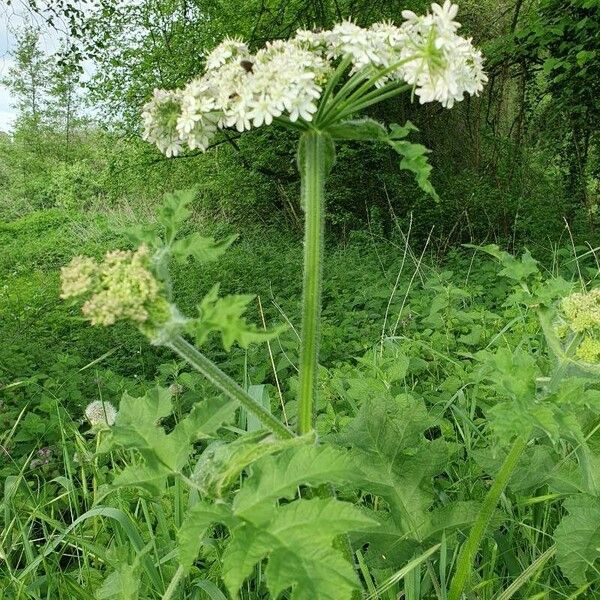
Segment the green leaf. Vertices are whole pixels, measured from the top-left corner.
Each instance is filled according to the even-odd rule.
[[[166,193],[163,198],[163,202],[158,211],[158,221],[165,227],[167,240],[168,244],[173,241],[179,229],[187,220],[191,214],[191,212],[188,207],[195,197],[196,189],[190,189],[188,190],[182,190],[171,193]]]
[[[186,464],[193,449],[192,444],[198,440],[212,437],[224,422],[231,420],[235,412],[235,403],[216,396],[195,405],[189,415],[178,423],[171,433],[167,434],[160,424],[160,420],[170,415],[172,408],[169,390],[158,387],[150,391],[143,397],[133,398],[125,394],[122,399],[114,426],[110,430],[107,440],[100,450],[105,452],[115,447],[136,450],[142,456],[142,462],[125,468],[115,479],[114,485],[119,487],[128,486],[140,487],[158,496],[164,488],[167,476],[179,474]]]
[[[500,275],[517,282],[525,282],[533,275],[539,274],[538,262],[533,258],[528,250],[525,250],[519,261],[513,256],[507,252],[499,249],[498,245],[492,244],[481,246],[477,246],[470,244],[465,244],[465,247],[473,248],[483,251],[499,260],[503,268],[499,272]]]
[[[340,140],[375,141],[384,141],[388,138],[388,133],[384,125],[370,118],[348,120],[331,126],[327,129],[333,139]]]
[[[178,556],[180,565],[187,569],[192,566],[197,557],[202,541],[210,527],[215,524],[220,523],[233,527],[236,523],[236,519],[232,514],[230,509],[225,503],[213,503],[199,502],[189,509],[186,514],[185,518],[177,534],[178,544]]]
[[[389,140],[401,140],[405,138],[412,132],[417,132],[420,130],[410,121],[406,121],[406,123],[402,126],[398,124],[394,123],[390,125],[390,132],[388,136]]]
[[[188,443],[200,440],[214,437],[218,430],[226,423],[230,422],[234,417],[237,407],[236,403],[223,397],[214,396],[195,404],[189,414],[181,421],[177,425],[171,435],[179,436]]]
[[[423,145],[409,142],[404,139],[410,132],[419,130],[411,123],[407,122],[404,127],[396,124],[391,124],[391,131],[387,140],[389,145],[399,154],[403,156],[400,165],[401,169],[408,170],[414,173],[419,187],[436,201],[440,200],[430,180],[430,175],[433,167],[428,163],[427,155],[430,151]]]
[[[556,560],[564,574],[574,584],[580,586],[587,582],[597,579],[597,567],[596,562],[600,557],[600,498],[579,494],[564,501],[564,508],[570,513],[563,518],[553,534],[557,545]],[[595,574],[588,579],[588,571]]]
[[[283,590],[293,587],[292,599],[349,599],[358,583],[352,567],[332,545],[336,537],[347,532],[371,526],[376,523],[372,518],[351,504],[329,498],[306,500],[302,499],[274,509],[268,522],[261,522],[259,528],[249,521],[232,531],[232,539],[224,553],[222,566],[224,581],[232,596],[236,597],[239,589],[256,564],[268,555],[267,584],[273,597],[278,597]]]
[[[152,464],[152,466],[142,463],[135,463],[125,467],[115,478],[112,483],[113,487],[138,487],[148,491],[151,495],[156,497],[161,495],[165,488],[167,479],[171,471],[159,464]]]
[[[291,446],[303,445],[310,441],[303,437],[296,437],[289,439],[275,439],[263,430],[249,433],[241,436],[231,443],[215,442],[207,447],[196,464],[192,478],[206,497],[221,498],[238,478],[244,469],[262,457],[279,452]]]
[[[247,348],[251,343],[267,341],[277,336],[285,327],[280,327],[270,331],[263,331],[248,323],[243,315],[248,305],[255,297],[254,295],[232,295],[218,298],[219,284],[216,284],[203,299],[198,307],[199,317],[189,322],[188,329],[195,337],[196,341],[199,345],[203,344],[211,333],[220,332],[224,347],[228,352],[235,341],[242,347]]]
[[[125,393],[121,400],[115,423],[111,430],[110,443],[118,445],[126,449],[133,449],[139,451],[146,460],[153,462],[157,461],[166,465],[170,464],[171,461],[166,448],[166,434],[163,429],[157,426],[160,420],[170,414],[172,409],[170,392],[163,388],[157,387],[147,392],[144,397],[134,398]]]
[[[307,543],[305,546],[281,550],[270,557],[265,573],[271,597],[276,598],[286,589],[292,587],[291,600],[343,600],[353,598],[355,590],[359,587],[354,569],[350,563],[339,553]]]
[[[354,460],[348,451],[330,446],[307,445],[287,450],[276,456],[268,456],[255,463],[252,467],[252,473],[236,496],[233,504],[236,514],[249,519],[262,508],[269,507],[282,498],[291,499],[296,493],[299,486],[308,484],[313,486],[325,484],[342,485],[357,480],[357,468]]]
[[[140,569],[138,565],[121,564],[117,570],[108,575],[101,587],[96,591],[95,598],[98,600],[138,600],[141,585],[140,578]]]
[[[396,526],[407,539],[420,539],[422,528],[429,522],[428,512],[434,500],[432,478],[444,470],[450,455],[450,446],[442,439],[428,440],[423,433],[438,423],[428,415],[423,402],[408,395],[402,395],[394,398],[388,397],[369,398],[362,405],[357,416],[336,439],[338,443],[352,448],[364,483],[362,488],[382,497],[388,502]]]
[[[182,262],[191,256],[200,263],[204,263],[212,261],[220,257],[231,245],[237,239],[238,235],[233,235],[218,242],[212,237],[203,237],[198,233],[194,233],[179,240],[173,242],[171,249],[174,257]]]

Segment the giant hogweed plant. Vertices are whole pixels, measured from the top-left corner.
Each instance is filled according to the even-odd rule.
[[[159,496],[173,478],[189,488],[189,505],[178,535],[177,564],[168,583],[156,583],[153,594],[174,599],[212,531],[228,530],[229,539],[220,561],[223,582],[233,598],[261,562],[268,559],[264,574],[269,592],[274,599],[289,589],[293,599],[349,599],[360,586],[353,560],[353,544],[368,545],[370,557],[393,565],[429,563],[442,533],[473,523],[468,539],[460,550],[447,598],[459,600],[472,575],[475,556],[498,501],[526,447],[539,431],[574,437],[573,419],[559,401],[549,405],[545,400],[566,393],[562,386],[566,367],[598,353],[592,337],[580,338],[586,327],[568,320],[576,309],[564,304],[565,323],[557,330],[543,310],[540,314],[559,366],[539,392],[532,386],[535,380],[530,358],[481,354],[481,378],[504,399],[490,413],[498,435],[509,445],[504,461],[481,507],[461,502],[435,509],[431,479],[442,472],[453,450],[443,439],[424,435],[439,423],[428,415],[423,403],[406,394],[366,398],[352,423],[333,439],[316,439],[314,424],[318,359],[326,179],[335,162],[335,143],[357,140],[388,144],[403,157],[399,167],[413,171],[421,188],[436,199],[424,146],[408,141],[413,125],[385,125],[360,115],[367,108],[405,93],[450,107],[467,93],[478,94],[486,80],[479,51],[457,33],[456,6],[448,2],[422,17],[405,10],[401,27],[382,22],[365,29],[346,21],[328,31],[298,31],[294,39],[269,43],[254,55],[242,41],[228,38],[206,57],[206,72],[179,91],[157,90],[144,110],[145,137],[170,157],[188,149],[207,150],[217,136],[275,123],[299,134],[298,156],[305,227],[302,322],[295,432],[260,401],[232,379],[198,349],[211,334],[220,334],[226,350],[236,343],[243,347],[278,335],[249,325],[243,315],[252,295],[219,296],[218,284],[201,300],[196,317],[182,315],[173,301],[169,268],[172,261],[217,260],[235,238],[218,242],[195,233],[184,237],[178,233],[189,216],[190,193],[168,194],[155,228],[140,228],[132,234],[138,250],[109,252],[101,262],[78,256],[63,271],[63,298],[84,298],[83,313],[94,325],[109,325],[122,318],[133,322],[155,345],[168,347],[206,377],[222,394],[199,402],[185,418],[173,423],[170,393],[159,388],[141,398],[123,397],[118,412],[97,406],[91,420],[101,435],[100,450],[125,449],[137,458],[114,479],[113,486],[138,487]],[[137,594],[141,585],[126,584],[124,578],[141,577],[139,560],[129,569],[118,569],[104,582],[105,597],[128,586]],[[240,405],[256,426],[234,438],[218,436]],[[353,489],[381,498],[386,510],[372,510],[337,498],[338,491],[351,495]],[[589,486],[595,485],[583,433],[574,436]],[[587,565],[573,555],[565,557],[565,574],[580,581]],[[515,262],[518,277],[530,275],[528,263]],[[502,424],[508,414],[519,426],[509,432]]]

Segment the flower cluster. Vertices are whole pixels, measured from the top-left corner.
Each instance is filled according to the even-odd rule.
[[[121,319],[130,319],[140,324],[148,320],[151,314],[163,311],[165,302],[160,293],[160,286],[150,269],[150,261],[147,248],[142,246],[136,251],[111,251],[106,254],[103,261],[99,263],[88,257],[75,257],[70,264],[62,268],[61,273],[62,285],[61,298],[69,298],[83,296],[88,296],[82,308],[83,314],[95,325],[110,325]]]
[[[482,57],[469,40],[457,35],[460,24],[454,21],[458,7],[447,0],[443,6],[434,3],[429,13],[421,17],[404,10],[405,21],[400,27],[389,23],[377,23],[368,28],[362,28],[350,21],[345,21],[326,31],[299,30],[293,39],[268,43],[254,55],[241,40],[227,38],[207,56],[205,73],[181,89],[173,91],[157,90],[143,109],[144,139],[156,144],[168,157],[179,154],[184,148],[206,150],[219,129],[234,128],[240,131],[271,124],[273,120],[282,116],[292,122],[313,120],[322,92],[336,61],[347,60],[352,64],[352,74],[366,78],[375,77],[374,86],[381,87],[390,82],[403,82],[413,87],[421,103],[439,101],[447,108],[462,99],[465,93],[478,94],[487,79],[482,68]]]
[[[571,330],[578,333],[582,333],[596,328],[600,328],[600,289],[595,289],[588,292],[572,294],[563,299],[561,307],[565,318]]]
[[[561,304],[561,309],[564,320],[564,328],[584,337],[576,350],[576,356],[583,361],[589,363],[600,363],[600,289],[595,289],[588,292],[574,293],[564,298]]]
[[[112,426],[116,422],[117,410],[110,402],[94,401],[89,403],[85,409],[85,416],[92,426],[105,425]]]

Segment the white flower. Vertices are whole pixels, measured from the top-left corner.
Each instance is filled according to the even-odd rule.
[[[206,66],[207,70],[214,70],[227,63],[237,59],[241,59],[250,55],[248,48],[240,39],[227,37],[215,48],[209,54],[206,59]]]
[[[445,107],[451,108],[455,102],[463,99],[465,93],[478,95],[487,79],[483,71],[481,53],[473,47],[471,40],[460,37],[455,33],[461,25],[454,21],[458,10],[457,6],[446,0],[443,6],[433,3],[432,13],[419,17],[409,11],[404,15],[407,20],[402,27],[409,41],[399,54],[406,61],[401,68],[402,78],[409,84],[415,86],[415,93],[422,103],[438,101]]]
[[[175,156],[181,151],[182,143],[177,127],[177,123],[181,109],[181,93],[177,91],[171,91],[155,89],[151,100],[144,105],[142,116],[144,126],[143,139],[156,144],[160,150],[168,156]]]
[[[117,412],[116,408],[109,402],[98,401],[94,401],[87,405],[85,411],[85,415],[92,426],[99,425],[106,425],[111,426],[115,423]]]
[[[277,117],[281,115],[281,110],[278,109],[268,97],[264,96],[250,102],[250,111],[247,117],[252,121],[254,126],[258,127],[264,124],[269,125],[272,123],[274,117]]]

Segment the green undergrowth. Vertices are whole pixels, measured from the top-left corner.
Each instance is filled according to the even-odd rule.
[[[359,507],[348,517],[357,527],[349,538],[362,583],[372,599],[442,600],[457,563],[459,543],[464,542],[508,451],[507,441],[533,414],[543,433],[525,449],[483,537],[470,586],[478,600],[517,598],[594,598],[598,591],[598,537],[592,525],[600,512],[597,496],[598,402],[593,393],[568,383],[557,392],[556,407],[566,399],[581,398],[576,420],[536,408],[536,386],[553,363],[534,306],[520,301],[517,282],[539,269],[527,253],[504,269],[490,257],[472,248],[458,249],[439,259],[405,241],[400,232],[383,239],[362,231],[342,246],[329,239],[330,250],[325,267],[317,433],[326,443],[351,449],[361,460],[360,491],[341,481],[338,497]],[[59,269],[75,254],[103,255],[109,248],[129,246],[120,229],[132,221],[131,213],[82,214],[53,208],[0,224],[0,340],[0,437],[3,521],[0,530],[0,599],[161,599],[176,572],[185,512],[199,500],[176,480],[163,477],[166,489],[157,497],[155,481],[134,490],[117,483],[126,481],[134,455],[115,437],[108,453],[95,454],[103,437],[92,437],[82,415],[88,402],[101,399],[117,405],[125,392],[149,409],[131,416],[132,432],[120,430],[124,441],[138,426],[153,431],[152,404],[159,397],[163,417],[155,439],[166,440],[199,400],[220,401],[211,386],[164,350],[152,347],[128,325],[100,329],[85,325],[75,311],[59,299]],[[300,238],[270,229],[243,234],[216,264],[179,266],[174,278],[180,307],[188,312],[216,281],[223,281],[222,293],[254,292],[249,319],[260,325],[287,324],[287,329],[269,344],[225,352],[209,341],[206,352],[282,419],[295,423],[300,295]],[[243,600],[269,598],[263,567],[251,565],[243,582],[231,567],[231,547],[245,542],[238,529],[229,547],[226,526],[215,525],[199,548],[188,548],[191,573],[175,597],[187,600],[226,599],[226,586],[239,584]],[[584,247],[558,250],[540,268],[544,276],[566,291],[584,281],[593,288],[598,271],[595,254]],[[322,458],[307,455],[302,510],[320,506],[324,518],[337,507],[313,472]],[[217,472],[204,483],[212,490],[242,485],[241,497],[257,493],[251,478]],[[251,435],[257,424],[241,412],[227,418],[219,438],[233,443],[239,434]],[[588,471],[561,427],[576,423],[590,448]],[[257,468],[289,473],[284,453],[259,460]],[[193,455],[207,446],[205,439],[187,450]],[[403,520],[402,506],[409,507],[413,522]],[[232,233],[215,224],[206,233]],[[235,519],[245,518],[234,502]],[[286,559],[283,546],[273,556]]]

